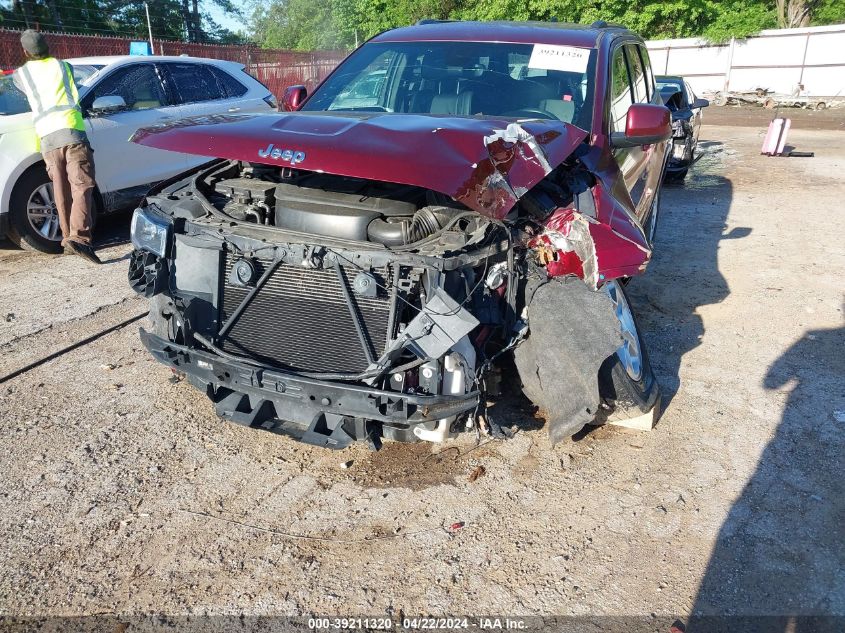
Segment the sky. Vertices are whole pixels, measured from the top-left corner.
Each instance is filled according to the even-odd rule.
[[[213,20],[223,27],[235,32],[241,31],[246,32],[247,28],[246,24],[238,19],[225,14],[216,4],[211,3],[207,3],[204,8],[209,13]]]

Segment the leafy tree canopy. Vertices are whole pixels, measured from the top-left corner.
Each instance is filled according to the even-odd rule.
[[[248,0],[247,6],[235,0],[148,0],[154,36],[158,38],[227,43],[244,43],[244,34],[232,33],[214,22],[208,10],[213,6],[230,16],[244,17],[244,12],[250,14],[251,39],[264,47],[306,50],[323,49],[348,49],[386,29],[414,23],[423,18],[481,20],[557,20],[566,22],[587,23],[600,19],[625,25],[648,39],[684,37],[701,37],[716,42],[754,34],[765,28],[840,23],[845,21],[845,0],[439,0]],[[44,30],[147,38],[147,26],[143,0],[0,0],[0,25],[15,28],[36,26]]]
[[[147,39],[148,33],[144,0],[4,0],[0,0],[0,26],[11,28],[38,28],[45,31],[77,33],[107,36],[112,35]],[[205,0],[204,5],[197,0],[147,0],[154,38],[199,42],[242,43],[246,41],[245,35],[235,33],[223,28],[212,19],[208,10],[210,5],[214,5],[224,13],[236,17],[243,17],[241,10],[234,0]]]
[[[766,28],[845,22],[845,0],[486,0],[482,2],[466,0],[269,0],[255,0],[251,24],[256,41],[264,47],[297,49],[330,48],[347,49],[386,29],[414,23],[422,18],[480,20],[548,20],[554,18],[564,22],[587,23],[600,19],[626,26],[648,39],[687,37],[701,37],[716,42],[752,35]],[[804,23],[788,23],[789,15],[809,17]]]

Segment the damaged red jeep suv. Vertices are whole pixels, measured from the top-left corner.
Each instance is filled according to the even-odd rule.
[[[654,415],[659,392],[622,284],[645,270],[650,258],[671,116],[661,103],[643,41],[626,29],[601,24],[429,22],[381,33],[352,53],[310,96],[301,85],[286,90],[284,114],[195,117],[136,132],[134,143],[216,159],[157,186],[133,216],[130,284],[151,300],[151,327],[140,338],[157,360],[183,373],[212,399],[219,415],[244,425],[283,434],[317,445],[340,449],[355,441],[441,441],[462,430],[497,431],[485,407],[501,362],[512,358],[524,391],[546,418],[553,442],[614,416]]]

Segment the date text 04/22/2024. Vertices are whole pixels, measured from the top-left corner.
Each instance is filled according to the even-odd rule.
[[[480,617],[476,618],[458,617],[405,617],[399,622],[394,622],[391,618],[335,617],[317,617],[308,619],[308,627],[312,630],[381,630],[385,631],[402,630],[466,630],[470,629],[487,630],[523,630],[527,628],[523,619],[505,617]]]

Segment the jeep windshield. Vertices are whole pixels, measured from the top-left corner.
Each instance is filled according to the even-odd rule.
[[[565,121],[587,130],[591,129],[595,74],[595,50],[568,46],[480,42],[383,42],[367,44],[348,57],[305,103],[301,111],[346,111],[501,117],[519,119],[538,118]]]

